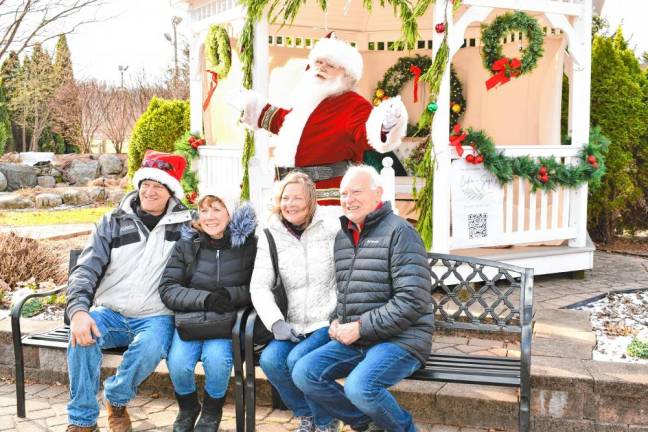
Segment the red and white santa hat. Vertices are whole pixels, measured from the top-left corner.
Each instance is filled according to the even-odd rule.
[[[347,74],[352,77],[355,81],[359,81],[362,75],[363,67],[363,61],[362,57],[356,48],[336,37],[332,31],[326,37],[321,39],[314,45],[309,54],[308,61],[312,68],[317,60],[324,60],[335,66],[344,68]]]
[[[135,173],[133,177],[133,184],[136,189],[139,189],[141,182],[145,180],[153,180],[167,187],[177,200],[183,199],[184,191],[180,182],[187,164],[186,160],[182,156],[175,154],[160,152],[152,150],[147,150],[145,154],[140,168]]]

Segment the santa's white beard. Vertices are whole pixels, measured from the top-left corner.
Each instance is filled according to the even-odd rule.
[[[276,166],[295,167],[295,155],[305,124],[312,113],[322,101],[328,97],[343,93],[353,88],[353,82],[349,77],[341,76],[324,80],[316,76],[315,68],[311,67],[305,74],[296,88],[294,94],[294,101],[291,112],[286,117],[278,135],[279,141],[274,152],[274,158]]]

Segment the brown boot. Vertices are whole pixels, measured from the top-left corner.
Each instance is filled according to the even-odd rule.
[[[121,407],[116,407],[107,402],[106,406],[108,414],[108,423],[110,432],[132,432],[132,428],[131,421],[129,415],[125,406]]]
[[[71,424],[69,424],[66,429],[66,432],[99,432],[99,430],[96,425],[88,427],[83,427]]]

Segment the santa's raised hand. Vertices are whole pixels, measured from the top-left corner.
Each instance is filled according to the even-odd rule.
[[[382,153],[393,150],[400,145],[401,139],[406,134],[408,119],[408,114],[400,96],[395,96],[384,101],[379,105],[374,107],[367,121],[367,138],[372,147]]]

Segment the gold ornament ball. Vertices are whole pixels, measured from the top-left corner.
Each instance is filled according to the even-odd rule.
[[[377,89],[375,93],[375,96],[378,98],[383,98],[384,94],[385,96],[384,90],[380,89]]]
[[[462,108],[460,104],[456,103],[454,104],[453,104],[451,108],[454,113],[459,114],[461,112]]]
[[[376,106],[380,105],[380,104],[382,101],[382,99],[377,97],[373,99],[373,105]]]

